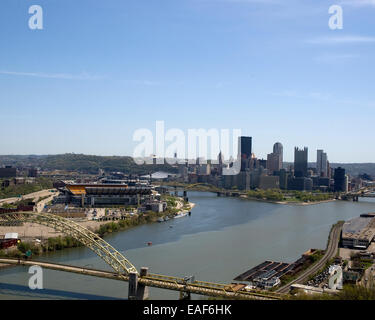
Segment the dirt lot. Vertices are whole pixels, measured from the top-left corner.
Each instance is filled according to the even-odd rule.
[[[54,229],[44,226],[36,224],[28,223],[24,223],[24,226],[16,226],[12,227],[6,226],[0,226],[0,237],[3,237],[7,233],[14,233],[12,232],[18,233],[20,238],[29,238],[44,239],[48,238],[53,237],[63,236],[63,234],[55,231]],[[79,222],[79,224],[93,231],[98,228],[102,224],[109,223],[106,221],[99,222],[95,221],[87,221],[83,222]]]

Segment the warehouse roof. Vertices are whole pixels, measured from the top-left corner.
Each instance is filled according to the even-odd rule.
[[[375,218],[370,216],[364,217],[366,216],[360,216],[362,217],[355,218],[348,221],[343,225],[342,233],[342,237],[345,238],[360,239],[370,241],[374,238],[375,234]]]

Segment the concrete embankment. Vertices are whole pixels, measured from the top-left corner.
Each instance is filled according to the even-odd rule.
[[[1,270],[5,269],[10,268],[15,266],[11,264],[6,264],[0,263],[0,270]]]

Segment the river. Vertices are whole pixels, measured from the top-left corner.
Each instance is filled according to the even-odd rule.
[[[105,237],[107,241],[126,256],[138,269],[143,266],[149,267],[149,272],[183,277],[194,275],[196,280],[230,283],[237,275],[266,260],[292,262],[299,258],[303,252],[311,248],[325,248],[330,227],[339,220],[347,220],[363,213],[375,211],[375,199],[360,199],[359,203],[339,201],[304,206],[298,205],[285,205],[223,197],[219,198],[216,194],[203,192],[189,192],[189,200],[196,204],[191,216],[160,223],[144,225]],[[28,289],[28,281],[31,276],[28,272],[28,268],[22,266],[0,270],[0,299],[101,299],[105,298],[120,299],[127,299],[127,283],[116,281],[49,270],[43,270],[43,282],[44,290],[32,291]],[[74,248],[39,257],[38,260],[110,270],[104,262],[87,248]],[[150,288],[150,299],[178,299],[178,292]],[[147,246],[147,242],[152,242],[153,246]]]

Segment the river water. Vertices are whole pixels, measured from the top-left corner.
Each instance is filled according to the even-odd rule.
[[[362,213],[375,211],[375,199],[361,199],[359,203],[338,201],[305,206],[297,205],[284,205],[222,197],[218,198],[214,193],[189,192],[189,200],[196,204],[191,216],[165,222],[139,226],[124,232],[115,233],[104,239],[126,256],[138,269],[143,266],[149,267],[149,272],[183,277],[193,275],[197,280],[229,283],[239,274],[268,259],[277,261],[292,262],[299,258],[303,252],[311,248],[325,248],[331,226],[339,220],[346,220],[358,216]],[[35,291],[28,290],[28,281],[31,276],[25,266],[0,270],[0,299],[101,299],[105,298],[120,299],[127,299],[127,283],[43,269],[43,290]],[[102,269],[111,270],[103,261],[87,248],[73,248],[41,257],[38,260]],[[150,288],[150,299],[178,299],[178,292]],[[151,241],[154,245],[146,246]]]

